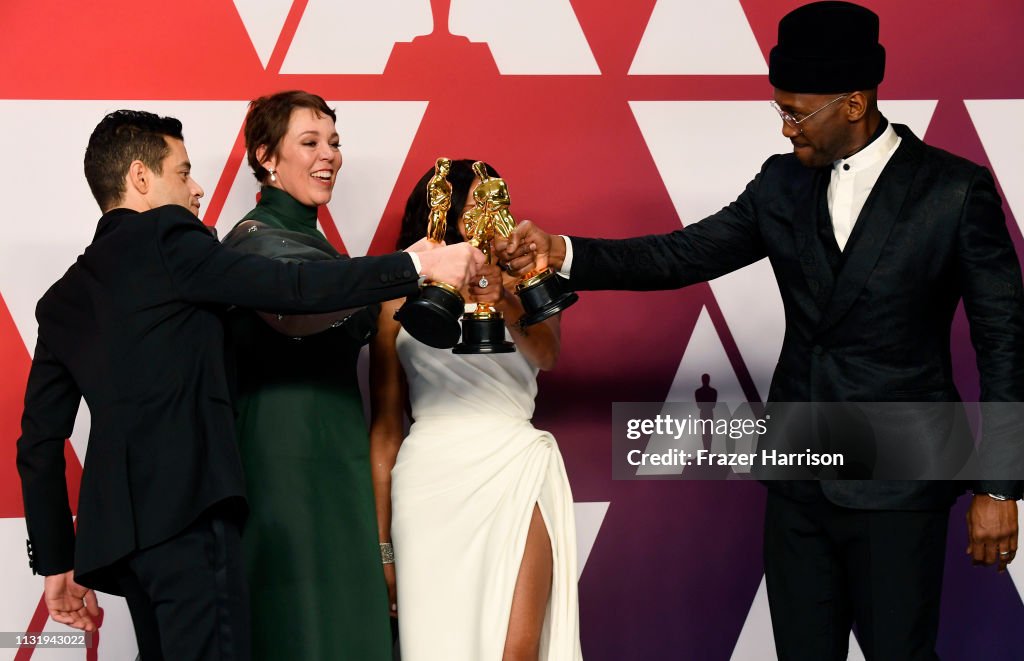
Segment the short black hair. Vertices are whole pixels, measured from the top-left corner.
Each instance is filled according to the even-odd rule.
[[[397,250],[403,250],[426,236],[426,232],[430,210],[426,192],[427,184],[434,175],[434,169],[430,168],[417,182],[407,201],[397,242]],[[458,221],[466,204],[470,187],[477,174],[472,170],[473,159],[460,159],[451,161],[451,168],[447,178],[452,187],[451,205],[446,216],[447,224],[444,242],[449,245],[465,241],[458,230]],[[501,177],[494,168],[485,163],[485,170],[490,177]]]
[[[125,192],[125,180],[130,164],[137,159],[157,174],[162,174],[162,163],[170,151],[165,137],[183,140],[181,121],[171,117],[164,117],[143,111],[121,109],[110,113],[103,118],[91,134],[84,158],[84,172],[91,191],[101,209],[105,212],[114,207],[121,201]]]

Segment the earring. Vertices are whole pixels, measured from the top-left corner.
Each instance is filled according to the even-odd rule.
[[[276,175],[274,169],[267,168],[270,175],[270,181],[275,182],[276,182]]]

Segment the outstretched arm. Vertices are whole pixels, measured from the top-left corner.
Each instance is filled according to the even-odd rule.
[[[420,268],[418,274],[413,257],[403,252],[373,257],[288,263],[239,252],[223,246],[184,208],[169,204],[163,208],[154,229],[160,258],[181,299],[193,302],[233,304],[260,310],[284,313],[325,312],[363,306],[411,294],[417,290],[419,275],[460,285],[472,276],[483,261],[483,253],[467,245],[461,244],[437,248],[418,253]]]
[[[761,177],[759,173],[736,200],[716,214],[671,233],[622,239],[599,239],[570,237],[572,254],[570,276],[573,290],[628,290],[639,291],[677,288],[712,279],[751,264],[767,255],[757,216],[757,201]],[[533,269],[554,268],[561,271],[568,251],[565,238],[549,234],[530,221],[523,221],[511,235],[507,243],[500,243],[500,258],[511,266],[513,274],[522,275]]]

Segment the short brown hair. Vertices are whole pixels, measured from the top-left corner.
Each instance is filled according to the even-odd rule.
[[[260,163],[255,154],[260,146],[266,146],[265,158],[276,155],[280,143],[287,131],[292,111],[298,108],[308,108],[322,116],[327,116],[336,121],[335,111],[327,106],[323,97],[297,89],[260,97],[250,102],[245,124],[244,132],[248,162],[256,178],[261,184],[266,182],[269,173]]]
[[[162,163],[171,150],[164,137],[183,140],[181,121],[171,117],[163,117],[145,111],[117,110],[105,116],[91,133],[84,159],[84,172],[91,191],[102,211],[106,212],[120,203],[126,190],[125,180],[130,164],[138,159],[157,175],[162,175]]]

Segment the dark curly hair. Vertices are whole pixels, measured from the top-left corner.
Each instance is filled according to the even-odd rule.
[[[434,175],[434,169],[430,168],[416,184],[407,201],[397,242],[397,250],[403,250],[425,236],[430,210],[426,193],[427,184]],[[458,221],[466,204],[470,187],[476,175],[471,168],[475,160],[467,159],[452,160],[450,171],[447,178],[452,187],[452,196],[451,205],[448,211],[445,241],[449,245],[464,241],[458,230]],[[493,167],[485,163],[485,169],[490,177],[501,177]]]
[[[101,120],[90,136],[84,159],[84,171],[89,187],[101,210],[105,212],[116,206],[122,199],[126,190],[125,180],[131,163],[137,159],[158,175],[162,174],[162,163],[170,151],[165,137],[183,140],[181,121],[171,117],[164,117],[144,111],[122,109],[110,113]]]

